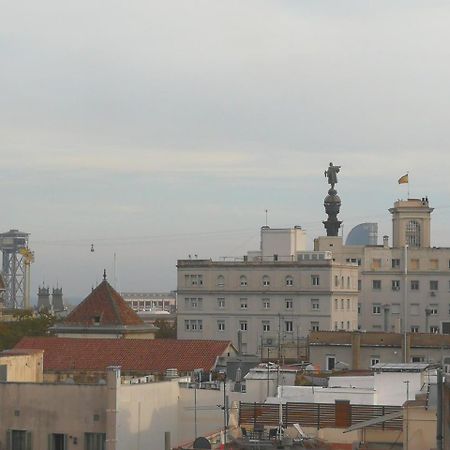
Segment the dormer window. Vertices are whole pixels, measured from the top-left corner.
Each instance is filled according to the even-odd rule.
[[[98,315],[99,316],[94,316],[93,318],[93,322],[95,326],[99,326],[100,324],[101,317]]]

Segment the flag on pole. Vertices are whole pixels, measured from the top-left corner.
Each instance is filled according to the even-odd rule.
[[[405,174],[405,175],[401,177],[398,179],[398,183],[401,184],[409,183],[408,174]]]

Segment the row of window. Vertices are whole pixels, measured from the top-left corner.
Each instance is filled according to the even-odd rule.
[[[190,310],[195,309],[200,311],[203,307],[203,298],[197,297],[185,297],[185,309]],[[313,311],[320,311],[320,299],[310,299],[310,309]],[[294,306],[294,302],[292,298],[285,298],[284,301],[284,308],[287,310],[293,310]],[[239,305],[241,310],[247,310],[249,305],[248,298],[239,298]],[[262,310],[263,309],[267,310],[271,308],[271,302],[269,298],[264,298],[261,301]],[[224,297],[219,297],[217,300],[217,305],[218,309],[226,309],[226,301]]]
[[[18,430],[12,429],[7,431],[7,448],[10,450],[30,450],[32,447],[32,432],[25,430]],[[84,450],[105,450],[106,446],[106,433],[84,433],[84,441],[83,446]],[[68,450],[68,440],[69,436],[67,434],[57,433],[53,433],[49,435],[48,444],[48,450]],[[78,440],[77,437],[70,436],[72,443],[76,445]]]
[[[432,258],[427,261],[426,268],[432,270],[439,270],[439,259],[435,258]],[[419,270],[421,261],[417,258],[411,258],[408,265],[408,269],[413,270]],[[375,270],[384,268],[381,258],[372,258],[371,269]],[[394,257],[391,261],[391,269],[400,269],[401,260]],[[448,260],[448,267],[450,270],[450,260]],[[348,258],[346,262],[351,262]],[[424,262],[421,263],[425,266]]]
[[[203,328],[203,321],[198,319],[184,320],[185,327],[185,331],[190,332],[202,332]],[[283,323],[283,330],[290,333],[294,331],[294,322],[290,320],[284,320]],[[271,332],[271,322],[267,320],[261,321],[261,330],[264,332]],[[239,330],[243,332],[249,331],[248,320],[239,320]],[[226,331],[226,320],[217,320],[217,331],[223,332]],[[319,331],[319,322],[314,321],[310,323],[310,331]]]
[[[429,280],[429,291],[435,291],[439,290],[439,280]],[[372,290],[382,290],[382,280],[372,280]],[[410,280],[410,290],[420,290],[420,284],[419,280]],[[400,280],[394,279],[396,280],[391,280],[391,290],[400,290]],[[450,291],[450,280],[448,287]]]
[[[345,310],[349,310],[353,309],[352,307],[352,303],[350,299],[336,299],[335,298],[334,303],[335,310],[340,310],[338,309]]]
[[[351,330],[351,322],[349,321],[341,321],[340,323],[337,321],[335,321],[334,324],[334,329],[335,331],[342,330]]]
[[[201,286],[200,287],[204,285],[203,275],[199,274],[185,274],[185,286],[188,287],[197,286]],[[261,285],[264,287],[268,287],[272,284],[269,275],[264,275],[261,279]],[[320,286],[320,275],[311,275],[310,279],[312,286]],[[221,288],[225,288],[225,278],[222,274],[217,277],[217,287]],[[286,286],[294,286],[294,278],[291,276],[285,276],[284,282]],[[240,278],[240,287],[248,287],[248,280],[246,276],[242,275]],[[347,284],[350,288],[350,277],[347,277]],[[342,286],[344,283],[342,280]]]
[[[422,311],[427,315],[439,315],[439,304],[431,304]],[[400,314],[402,311],[402,306],[398,303],[394,303],[386,306],[390,310],[392,314]],[[382,309],[384,309],[383,305],[379,303],[372,303],[372,314],[376,315],[380,315],[382,313]],[[420,304],[413,304],[409,305],[409,315],[420,315]],[[361,306],[359,303],[358,308],[358,313],[362,312],[360,311]],[[450,303],[449,305],[448,313],[450,316]]]

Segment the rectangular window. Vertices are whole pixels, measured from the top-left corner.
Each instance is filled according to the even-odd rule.
[[[431,326],[430,327],[430,333],[434,334],[438,334],[439,332],[439,326],[433,326],[435,325]]]
[[[438,312],[438,305],[436,304],[431,304],[428,310],[430,315],[436,315],[440,314]]]
[[[247,309],[248,307],[248,305],[247,298],[241,298],[240,301],[240,308],[243,309]]]
[[[320,284],[320,279],[319,275],[311,275],[311,282],[312,286],[319,286]]]
[[[285,299],[285,308],[290,310],[293,309],[293,300],[291,299]]]
[[[401,307],[399,303],[393,303],[391,307],[391,310],[392,314],[400,314],[401,311],[400,310]]]
[[[270,299],[263,299],[262,301],[263,309],[270,309]]]
[[[239,327],[241,331],[247,331],[248,329],[248,325],[247,321],[241,321],[239,322],[240,326],[241,327]]]
[[[202,320],[185,320],[185,331],[189,331],[193,332],[202,331]]]
[[[218,331],[225,331],[225,321],[223,320],[218,320],[217,323],[217,327]]]
[[[371,356],[370,361],[370,365],[369,369],[370,368],[376,364],[379,364],[380,362],[380,358],[377,354],[377,356]]]
[[[320,304],[319,299],[311,299],[311,310],[314,311],[319,311],[320,309]]]
[[[337,287],[339,286],[339,278],[336,274],[335,277],[335,283],[334,281],[335,287]]]
[[[311,327],[311,331],[319,331],[319,322],[311,322],[310,327]]]
[[[31,432],[23,430],[8,430],[8,450],[31,450]]]
[[[347,299],[346,303],[347,309],[348,310],[350,310],[350,306],[351,304],[350,299]]]
[[[411,289],[412,290],[419,290],[419,280],[411,280],[411,285],[410,283]]]
[[[411,325],[410,330],[411,328],[411,333],[418,333],[419,331],[419,326],[417,325]]]
[[[410,307],[410,314],[413,315],[419,315],[419,304],[411,304]]]
[[[358,279],[358,291],[361,291],[362,289],[362,280],[360,279]]]
[[[263,332],[269,332],[270,330],[270,321],[262,321],[262,326]]]
[[[67,450],[67,435],[65,434],[60,434],[54,433],[49,435],[49,450]]]
[[[291,277],[286,277],[286,286],[293,286],[293,278]]]
[[[225,307],[225,298],[218,298],[217,300],[218,308],[220,309],[224,309]]]
[[[381,314],[381,305],[379,304],[373,304],[372,307],[372,313],[375,314]]]
[[[372,280],[372,288],[375,290],[380,290],[381,288],[381,280]]]
[[[185,282],[186,286],[202,286],[203,284],[203,275],[197,274],[191,274],[189,275],[185,275]]]
[[[411,362],[416,363],[423,363],[425,361],[425,357],[423,356],[419,356],[415,355],[417,356],[412,356],[411,358]]]
[[[326,370],[330,370],[328,371],[334,370],[336,362],[336,357],[333,355],[327,355],[326,358]]]
[[[439,268],[439,260],[437,259],[430,259],[430,269],[433,270],[438,270]]]
[[[400,266],[400,259],[392,259],[392,268],[395,269],[399,268]]]
[[[374,258],[372,261],[372,270],[380,269],[381,267],[381,259],[378,258]]]
[[[437,291],[438,289],[438,280],[430,280],[430,291]]]
[[[293,332],[293,322],[291,321],[285,321],[285,331],[288,332]]]
[[[400,289],[400,280],[392,280],[392,290],[395,291],[399,291]]]
[[[358,303],[358,314],[361,314],[361,303]]]
[[[420,264],[419,259],[413,258],[410,261],[410,270],[419,270],[420,266]]]
[[[85,439],[84,446],[84,450],[105,450],[106,446],[105,444],[106,442],[106,433],[85,433],[84,435]]]
[[[335,299],[335,310],[338,310],[338,299]]]

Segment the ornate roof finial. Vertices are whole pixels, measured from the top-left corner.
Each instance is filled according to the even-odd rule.
[[[106,281],[107,277],[106,273],[106,269],[104,269],[103,278],[104,281]]]

